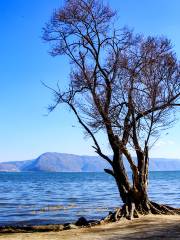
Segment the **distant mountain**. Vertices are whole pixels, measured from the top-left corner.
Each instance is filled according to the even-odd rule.
[[[36,171],[57,172],[101,172],[107,165],[105,161],[99,157],[91,156],[80,156],[71,154],[55,153],[48,152],[41,155],[37,158],[33,160],[22,161],[18,161],[4,162],[0,163],[0,171],[14,172],[31,171]]]
[[[102,172],[104,168],[108,168],[108,164],[101,158],[97,156],[81,156],[70,154],[56,153],[48,152],[41,155],[37,158],[33,160],[22,161],[18,161],[4,162],[0,163],[0,171],[7,172],[14,172],[33,171],[56,172]],[[171,171],[180,170],[180,159],[175,159],[155,158],[151,158],[150,161],[150,171]],[[125,166],[129,171],[130,169],[128,164],[125,160]]]

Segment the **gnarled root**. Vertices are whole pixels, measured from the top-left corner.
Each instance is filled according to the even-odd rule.
[[[166,205],[157,204],[157,203],[150,201],[148,201],[144,204],[139,204],[137,208],[134,203],[129,204],[125,204],[120,208],[116,209],[116,211],[114,212],[110,212],[108,216],[102,220],[106,221],[104,222],[115,222],[120,220],[123,218],[130,220],[131,220],[134,218],[139,218],[139,215],[145,215],[152,214],[163,215],[161,214],[168,215],[174,215],[179,214],[180,216],[180,209],[171,207]]]
[[[175,208],[162,204],[158,204],[154,202],[150,201],[152,202],[149,202],[150,209],[152,214],[158,214],[173,215],[180,214],[180,210],[179,208]]]
[[[124,204],[122,208],[117,208],[115,212],[110,212],[108,216],[104,219],[102,219],[106,222],[114,222],[118,221],[123,218],[129,219],[130,220],[134,218],[138,218],[139,216],[138,212],[135,207],[135,204],[133,203],[129,205],[125,204]]]

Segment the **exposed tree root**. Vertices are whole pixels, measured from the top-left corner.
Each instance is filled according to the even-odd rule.
[[[128,204],[130,205],[125,204],[120,208],[116,209],[116,211],[114,212],[109,212],[109,215],[102,220],[105,222],[115,222],[120,220],[123,218],[130,220],[134,218],[139,218],[139,215],[158,214],[156,215],[180,215],[180,208],[173,208],[173,207],[162,204],[158,204],[154,202],[150,201],[148,201],[148,202],[142,205],[141,203],[137,208],[134,203]]]

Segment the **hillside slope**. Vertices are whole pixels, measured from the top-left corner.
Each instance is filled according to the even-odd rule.
[[[11,172],[34,171],[58,172],[102,172],[104,168],[108,168],[108,164],[104,160],[97,156],[81,156],[72,154],[56,153],[48,152],[41,155],[37,158],[33,160],[22,161],[18,161],[4,162],[0,163],[0,171]],[[150,161],[150,171],[173,171],[180,170],[180,159],[175,159],[155,158],[151,158]],[[127,161],[125,161],[125,167],[130,171]]]

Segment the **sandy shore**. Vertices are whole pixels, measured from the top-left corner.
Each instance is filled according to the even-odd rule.
[[[62,231],[58,232],[53,232],[31,233],[22,233],[4,234],[0,234],[0,239],[3,240],[82,240],[110,240],[127,239],[125,240],[132,239],[152,239],[156,240],[161,239],[180,239],[180,216],[156,216],[150,215],[152,216],[143,216],[139,219],[135,219],[132,221],[126,221],[126,220],[116,223],[112,223],[89,228]]]

